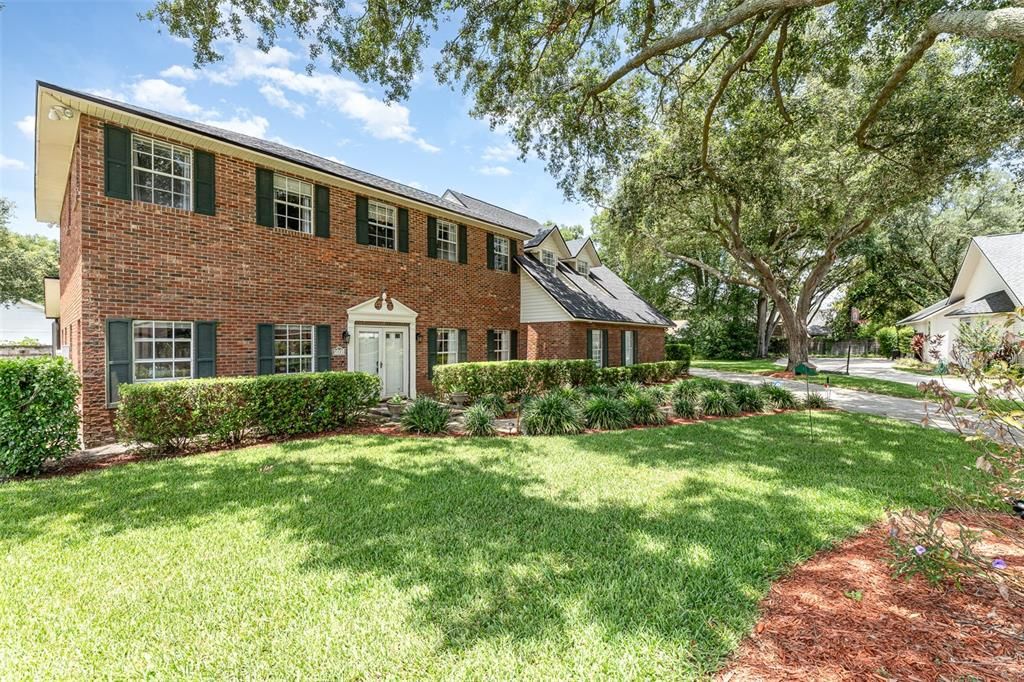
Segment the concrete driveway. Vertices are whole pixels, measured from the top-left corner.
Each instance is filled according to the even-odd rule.
[[[851,357],[850,362],[850,375],[912,385],[933,380],[937,380],[951,391],[965,393],[973,393],[968,383],[959,377],[912,373],[893,368],[892,361],[880,358]],[[846,358],[824,357],[811,358],[811,362],[821,370],[843,373],[846,369]],[[775,362],[784,366],[787,359],[783,358]]]

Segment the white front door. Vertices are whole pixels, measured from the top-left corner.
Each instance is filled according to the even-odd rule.
[[[383,397],[388,397],[395,394],[408,395],[408,379],[409,373],[407,345],[408,336],[407,330],[400,328],[356,326],[355,353],[356,357],[355,370],[378,375],[381,380]]]

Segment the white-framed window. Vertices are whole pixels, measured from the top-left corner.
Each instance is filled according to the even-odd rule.
[[[313,325],[295,324],[281,324],[274,326],[274,373],[281,374],[308,372],[313,371],[314,361],[314,329]]]
[[[592,330],[590,337],[590,359],[599,367],[603,367],[603,361],[602,334],[600,330]]]
[[[541,260],[544,265],[551,270],[554,271],[557,265],[556,255],[553,251],[542,249],[541,252]]]
[[[138,201],[187,210],[192,210],[192,178],[193,154],[191,149],[133,134],[132,139],[132,176],[133,198]]]
[[[369,245],[395,250],[397,246],[397,209],[393,206],[370,200],[368,204],[368,241]]]
[[[312,233],[313,185],[307,182],[286,176],[274,172],[274,215],[276,227],[306,233]]]
[[[511,357],[511,334],[510,330],[494,330],[492,340],[494,356],[494,360],[500,361],[509,360]]]
[[[576,269],[579,274],[585,277],[589,275],[589,263],[586,261],[581,259],[576,261]]]
[[[436,342],[435,365],[454,364],[458,362],[459,353],[458,346],[458,341],[459,331],[456,329],[436,329]]]
[[[436,252],[438,258],[454,262],[458,260],[458,228],[457,224],[444,220],[438,219],[436,222]]]
[[[193,322],[157,321],[133,321],[133,377],[135,382],[159,381],[191,378],[193,374],[192,350]]]
[[[508,238],[495,235],[493,238],[493,243],[494,269],[500,271],[506,272],[510,270],[509,242]]]
[[[624,333],[623,362],[624,366],[629,366],[635,364],[635,331],[627,331]]]

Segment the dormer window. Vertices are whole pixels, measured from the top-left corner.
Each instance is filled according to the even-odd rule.
[[[550,270],[554,271],[557,265],[556,255],[553,251],[542,249],[541,252],[541,260],[544,266],[545,266]]]
[[[589,275],[589,263],[584,260],[576,260],[576,271],[581,275],[585,277]]]

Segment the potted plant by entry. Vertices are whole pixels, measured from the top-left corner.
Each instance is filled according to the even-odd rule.
[[[404,396],[400,394],[395,394],[386,403],[391,417],[395,419],[399,418],[403,413],[406,403]]]
[[[450,395],[450,401],[456,408],[461,408],[469,401],[469,394],[460,390],[455,390]]]

